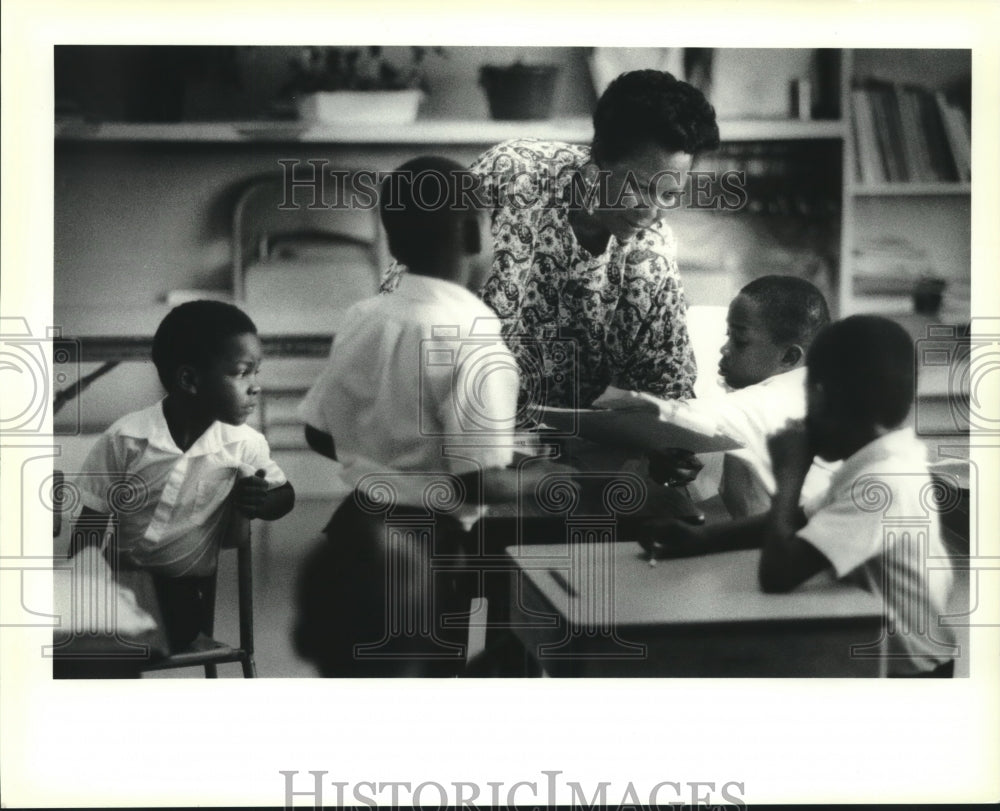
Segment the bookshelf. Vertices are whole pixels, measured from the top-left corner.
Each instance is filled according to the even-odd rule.
[[[921,277],[934,277],[944,281],[941,310],[915,319],[927,323],[967,323],[970,314],[971,214],[970,128],[967,107],[955,90],[967,86],[972,69],[968,50],[864,49],[844,52],[841,89],[845,123],[843,179],[843,219],[840,293],[841,315],[870,311],[914,321],[912,289]]]
[[[746,208],[737,212],[674,211],[686,283],[696,303],[725,303],[743,280],[766,272],[798,272],[821,283],[838,315],[875,310],[894,316],[912,312],[912,300],[898,286],[881,297],[855,291],[855,279],[866,272],[862,251],[880,234],[900,234],[915,246],[913,270],[941,276],[948,282],[944,312],[950,318],[969,317],[971,181],[945,180],[920,172],[904,181],[858,176],[853,100],[855,88],[872,79],[882,87],[925,88],[930,98],[970,71],[969,51],[881,49],[840,51],[832,71],[834,104],[830,119],[740,118],[719,120],[724,149],[702,168],[747,169],[750,194]],[[56,121],[56,158],[66,190],[56,201],[72,212],[95,196],[94,183],[120,197],[138,176],[155,181],[167,208],[146,231],[154,230],[156,255],[162,255],[162,217],[171,218],[171,259],[156,283],[169,290],[206,284],[192,269],[220,265],[228,223],[219,220],[220,198],[239,179],[280,158],[325,156],[348,165],[391,166],[421,150],[440,149],[468,161],[485,147],[511,137],[530,136],[580,142],[590,140],[590,119],[577,114],[538,122],[508,122],[451,118],[424,118],[407,127],[308,126],[295,121],[216,121],[164,123]],[[107,267],[127,267],[110,240],[108,249],[90,249],[75,277],[105,278]],[[78,229],[60,247],[63,255],[78,258],[91,229]],[[96,218],[92,228],[116,234],[122,229],[121,217],[108,215],[107,222]],[[144,198],[121,200],[121,210],[142,210]],[[204,222],[217,220],[206,237]]]

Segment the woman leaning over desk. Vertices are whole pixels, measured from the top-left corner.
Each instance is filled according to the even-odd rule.
[[[489,149],[471,167],[480,178],[492,216],[494,251],[491,270],[479,295],[499,315],[505,339],[519,361],[522,404],[541,401],[550,406],[586,407],[610,385],[680,399],[690,398],[697,370],[684,319],[686,307],[676,263],[676,242],[662,216],[680,206],[687,175],[698,152],[719,146],[715,111],[699,90],[665,72],[645,70],[621,74],[603,93],[594,112],[594,138],[590,146],[527,139],[511,140]],[[399,272],[392,270],[382,290],[395,289]]]

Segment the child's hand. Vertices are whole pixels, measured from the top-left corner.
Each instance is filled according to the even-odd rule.
[[[658,451],[649,452],[649,476],[656,482],[673,487],[682,486],[693,482],[704,465],[694,453],[680,448],[669,448]]]
[[[768,438],[767,446],[776,477],[787,476],[805,476],[811,465],[815,454],[808,439],[804,422],[800,420],[787,422],[783,429]]]
[[[237,510],[246,517],[252,519],[257,517],[259,510],[266,500],[268,492],[268,486],[264,479],[266,472],[262,469],[257,471],[254,476],[238,478],[234,488],[234,503]]]
[[[705,554],[707,550],[705,541],[700,530],[690,524],[673,519],[658,519],[647,522],[640,531],[639,543],[651,557],[656,559],[689,557]]]

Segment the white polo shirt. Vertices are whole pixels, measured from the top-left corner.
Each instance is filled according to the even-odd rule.
[[[406,273],[393,293],[376,296],[354,305],[347,311],[333,343],[328,362],[297,411],[304,422],[333,436],[344,481],[353,489],[367,474],[390,474],[395,484],[411,482],[408,492],[397,491],[398,503],[419,504],[429,479],[416,475],[405,477],[395,473],[455,473],[506,466],[512,461],[518,387],[517,364],[500,335],[500,324],[493,313],[478,297],[453,282]]]
[[[269,488],[279,487],[288,480],[271,458],[266,439],[251,427],[214,422],[187,451],[182,452],[171,437],[161,402],[123,417],[102,434],[86,458],[77,480],[83,506],[116,517],[118,553],[130,564],[170,576],[210,575],[215,569],[219,543],[228,526],[230,506],[228,497],[238,476],[246,477],[263,468]]]
[[[833,474],[828,491],[804,506],[809,523],[796,534],[814,546],[829,559],[838,578],[850,579],[883,598],[886,612],[890,674],[903,675],[930,670],[954,657],[952,630],[938,625],[952,585],[951,563],[941,541],[938,514],[934,507],[927,465],[927,449],[907,427],[886,434],[858,450]]]

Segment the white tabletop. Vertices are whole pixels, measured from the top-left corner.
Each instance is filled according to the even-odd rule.
[[[834,580],[822,573],[789,594],[763,594],[756,579],[760,550],[741,551],[662,561],[651,567],[644,552],[634,543],[594,544],[558,544],[507,548],[507,552],[555,610],[572,622],[593,621],[613,604],[613,619],[616,626],[687,626],[703,624],[785,621],[805,622],[878,617],[882,612],[882,600],[858,587]]]

